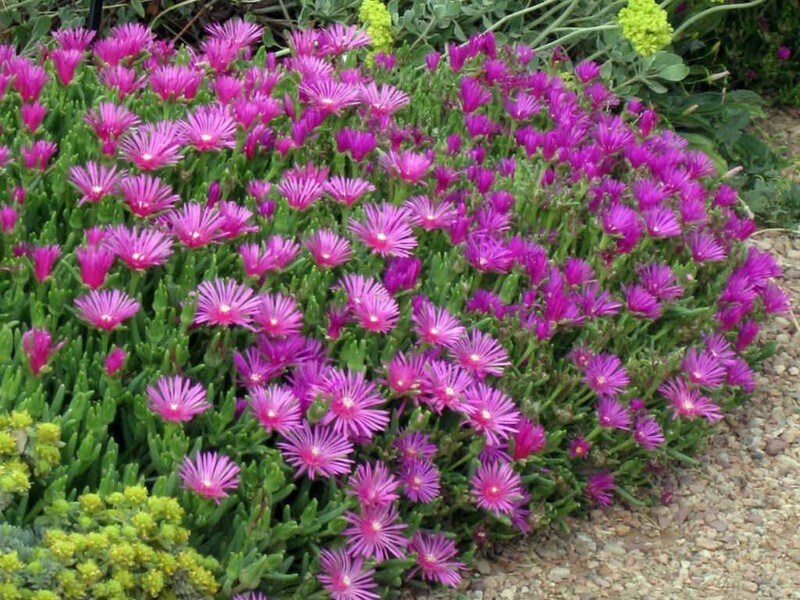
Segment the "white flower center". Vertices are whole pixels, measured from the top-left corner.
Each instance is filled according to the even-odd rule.
[[[221,314],[226,314],[230,312],[232,307],[226,304],[221,304],[219,308],[219,312],[223,313]]]
[[[377,239],[382,242],[387,240],[387,236],[383,233],[381,232],[380,234],[379,232],[376,236]]]

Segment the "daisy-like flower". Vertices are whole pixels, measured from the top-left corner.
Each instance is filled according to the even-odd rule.
[[[371,42],[369,34],[355,25],[348,26],[338,22],[331,24],[320,32],[317,42],[319,51],[326,55],[339,55],[353,50],[362,47],[368,46]]]
[[[611,491],[617,488],[614,482],[614,475],[607,471],[603,471],[590,476],[586,486],[586,494],[591,500],[602,506],[608,506],[613,502],[613,498]]]
[[[583,437],[579,436],[570,442],[568,453],[571,459],[586,459],[592,446],[591,442],[583,439]]]
[[[360,557],[353,557],[345,548],[335,550],[323,550],[320,554],[320,573],[316,576],[324,589],[329,593],[332,600],[378,600],[380,596],[374,591],[378,586],[374,578],[374,569],[364,569],[364,559]]]
[[[261,39],[263,32],[263,28],[255,23],[244,21],[241,17],[236,17],[221,23],[211,23],[205,27],[209,37],[225,40],[239,50],[246,48],[250,46]]]
[[[370,110],[373,115],[380,117],[391,116],[410,103],[410,99],[409,95],[391,85],[383,84],[379,86],[373,82],[361,85],[361,98],[363,102]]]
[[[367,131],[361,131],[344,127],[335,134],[337,152],[342,153],[349,152],[353,160],[360,162],[371,152],[377,147],[377,139],[374,133]]]
[[[46,366],[51,356],[61,348],[67,341],[62,341],[54,345],[50,332],[43,328],[33,328],[25,333],[22,338],[22,346],[29,360],[29,367],[34,375],[38,375],[42,369]]]
[[[398,453],[398,459],[402,464],[416,460],[428,462],[432,460],[436,454],[437,448],[430,440],[430,436],[421,432],[409,431],[404,433],[399,434],[394,444],[394,446]]]
[[[613,428],[625,430],[629,430],[631,423],[631,417],[626,407],[611,397],[604,396],[600,398],[596,407],[596,412],[599,425],[604,428]]]
[[[317,230],[303,242],[306,247],[309,251],[315,264],[321,268],[331,268],[345,263],[351,258],[351,251],[349,243],[346,239],[328,230]]]
[[[325,114],[334,114],[339,115],[343,109],[360,104],[359,93],[358,89],[349,84],[339,82],[331,78],[305,80],[298,85],[298,93],[308,104]]]
[[[153,92],[164,102],[182,98],[193,99],[203,79],[203,72],[196,68],[184,65],[170,65],[157,66],[150,74],[149,81]]]
[[[506,351],[494,337],[474,329],[471,333],[450,346],[450,351],[456,362],[473,373],[477,378],[482,379],[487,375],[501,376],[505,367],[511,365]]]
[[[47,169],[47,164],[59,148],[55,142],[40,139],[29,145],[22,146],[20,150],[25,168],[31,170],[41,170],[43,171]]]
[[[347,178],[340,176],[333,176],[323,184],[323,189],[336,201],[349,207],[359,200],[366,192],[374,192],[376,188],[368,181],[358,178]]]
[[[404,558],[408,541],[402,534],[408,526],[404,523],[398,522],[398,513],[395,505],[362,507],[361,515],[351,512],[346,513],[345,520],[351,525],[342,532],[346,539],[351,553],[357,556],[362,556],[366,558],[374,558],[377,562],[381,562],[391,557]]]
[[[725,378],[725,368],[721,361],[711,353],[706,351],[700,351],[695,348],[689,348],[685,354],[681,364],[684,373],[692,384],[712,389],[718,388],[723,385]]]
[[[600,396],[614,397],[621,392],[629,385],[630,380],[625,367],[617,356],[601,353],[592,357],[587,363],[582,381]]]
[[[224,223],[224,219],[217,208],[204,206],[197,203],[186,203],[180,208],[171,212],[167,215],[171,228],[172,233],[186,246],[190,248],[197,248],[217,241],[223,237],[222,227]]]
[[[662,429],[652,416],[645,414],[635,417],[633,437],[637,444],[645,449],[650,450],[660,445],[665,439]]]
[[[473,428],[476,432],[485,436],[489,444],[496,445],[507,439],[518,431],[521,414],[510,397],[498,390],[479,382],[465,392],[461,409],[467,417],[466,423]]]
[[[464,246],[464,257],[479,271],[484,272],[507,273],[514,264],[514,256],[503,239],[484,233],[469,235]]]
[[[349,229],[358,236],[360,240],[382,256],[390,256],[406,257],[411,255],[411,251],[417,246],[417,241],[407,221],[408,213],[404,208],[384,203],[380,205],[369,204],[364,207],[364,223],[350,218]]]
[[[399,317],[399,304],[387,293],[382,293],[368,294],[362,297],[360,302],[351,308],[353,315],[358,323],[365,329],[372,332],[385,333],[394,328]]]
[[[436,582],[456,589],[461,583],[462,579],[460,571],[466,570],[466,564],[453,560],[458,554],[455,542],[446,538],[443,534],[433,533],[426,533],[418,531],[411,540],[407,550],[416,554],[416,566],[410,571],[410,577],[418,573],[424,581]]]
[[[414,354],[407,356],[402,352],[397,352],[389,363],[385,365],[386,375],[386,379],[381,382],[388,385],[395,394],[400,395],[418,390],[425,360],[425,357]]]
[[[375,385],[365,379],[363,373],[333,369],[326,375],[320,390],[329,400],[327,412],[321,421],[322,425],[330,425],[335,433],[344,437],[370,439],[375,432],[382,431],[389,422],[389,414],[387,410],[375,408],[385,403],[385,399],[378,393]]]
[[[255,244],[243,244],[239,246],[239,253],[243,260],[245,270],[247,277],[258,276],[266,272],[279,271],[285,268],[296,257],[300,250],[299,245],[292,240],[286,240],[278,236],[271,236],[267,241],[265,249]]]
[[[205,281],[200,284],[197,290],[198,296],[198,303],[194,321],[195,326],[205,324],[211,326],[215,325],[228,326],[235,325],[249,327],[254,313],[258,308],[258,300],[251,289],[231,279],[222,279],[218,278],[212,281]]]
[[[400,482],[404,487],[404,495],[414,502],[426,503],[430,503],[440,495],[440,475],[439,471],[434,464],[424,461],[411,460],[403,463],[400,474]]]
[[[303,315],[294,299],[279,293],[260,295],[258,307],[252,318],[258,324],[259,330],[271,337],[276,337],[292,335],[300,332],[303,324]]]
[[[379,162],[382,167],[388,174],[408,183],[415,184],[421,181],[427,174],[433,162],[432,158],[409,150],[399,153],[391,149],[388,154],[382,154],[379,158]]]
[[[178,195],[174,194],[170,186],[157,177],[145,174],[126,176],[119,181],[119,190],[132,213],[139,217],[147,217],[164,210],[170,209],[181,199]]]
[[[301,411],[298,400],[290,389],[277,385],[271,385],[265,388],[259,387],[252,388],[249,393],[251,410],[258,421],[265,429],[268,434],[274,430],[283,435],[290,431],[299,427],[301,419]]]
[[[229,457],[213,452],[199,452],[192,461],[189,457],[185,457],[179,469],[179,475],[183,483],[182,487],[207,498],[212,499],[219,505],[221,500],[229,495],[227,491],[237,489],[239,482],[239,473],[240,469]]]
[[[236,123],[225,106],[210,106],[204,105],[197,108],[193,113],[189,113],[184,121],[180,123],[180,130],[186,143],[201,151],[218,151],[224,148],[236,148]]]
[[[682,231],[682,227],[673,211],[667,207],[654,207],[643,212],[643,216],[646,229],[649,235],[654,238],[673,237],[681,236]]]
[[[115,165],[110,167],[89,161],[84,167],[72,166],[69,171],[69,181],[84,194],[79,200],[78,206],[88,202],[97,203],[105,197],[113,193],[122,173],[118,172]]]
[[[389,471],[383,462],[379,461],[373,464],[359,464],[349,479],[347,493],[357,498],[361,506],[385,506],[400,498],[396,491],[399,485],[397,479]]]
[[[126,107],[109,102],[99,103],[96,109],[88,112],[85,117],[86,122],[90,124],[99,138],[105,142],[116,140],[132,127],[139,125],[141,121],[138,116],[133,113]]]
[[[444,308],[438,308],[429,302],[424,302],[412,315],[412,320],[415,324],[413,331],[425,342],[435,346],[450,346],[460,340],[464,335],[466,330],[461,324],[459,320],[454,317]]]
[[[127,354],[124,349],[115,346],[108,354],[104,362],[104,368],[107,375],[112,376],[121,369],[127,356]]]
[[[676,377],[666,382],[659,387],[659,392],[673,404],[673,420],[682,416],[692,420],[700,415],[711,422],[719,420],[723,417],[721,410],[709,397],[702,396],[698,390],[690,387],[683,379]]]
[[[513,436],[514,442],[514,451],[513,456],[514,460],[522,460],[534,453],[541,451],[546,446],[546,433],[543,427],[539,424],[535,424],[527,418],[522,418],[519,423],[517,431]]]
[[[146,80],[144,76],[139,76],[136,70],[117,63],[116,65],[103,67],[99,72],[97,78],[103,86],[112,90],[116,90],[119,101],[121,101],[127,96],[139,89],[143,88],[146,84]]]
[[[96,289],[102,286],[115,258],[115,254],[103,246],[89,246],[75,248],[75,253],[76,259],[80,267],[82,282],[92,289]]]
[[[180,153],[181,137],[181,126],[177,123],[169,121],[162,121],[157,123],[150,123],[142,125],[124,137],[120,143],[120,148],[124,159],[131,162],[144,171],[153,170],[176,164],[183,158]]]
[[[353,445],[348,439],[335,432],[332,428],[316,425],[313,429],[305,422],[299,427],[284,434],[286,441],[277,444],[282,451],[286,462],[297,468],[296,478],[305,473],[312,481],[318,476],[327,478],[349,472],[353,462],[349,457],[353,450]]]
[[[446,407],[452,410],[461,410],[465,393],[476,381],[468,370],[448,362],[436,360],[429,362],[421,380],[420,387],[422,395],[421,399],[435,411],[440,412]]]
[[[245,207],[231,201],[220,201],[216,205],[223,220],[221,230],[223,239],[233,239],[241,235],[248,233],[255,233],[259,231],[258,227],[252,224],[251,219],[253,215],[252,211]]]
[[[186,422],[192,420],[195,416],[204,412],[212,407],[210,403],[206,401],[206,391],[201,384],[193,384],[191,380],[180,375],[160,377],[155,386],[147,386],[147,392],[150,410],[160,415],[165,421],[176,422]]]
[[[239,375],[241,383],[249,389],[256,388],[265,385],[274,377],[283,372],[282,368],[276,366],[264,360],[259,350],[255,347],[251,347],[246,350],[244,354],[238,352],[234,352],[234,364]]]
[[[51,34],[61,48],[65,50],[74,50],[85,51],[94,39],[96,35],[96,31],[79,27],[74,28],[61,28],[52,32]]]
[[[650,293],[644,286],[637,284],[623,286],[627,304],[627,310],[635,316],[639,318],[652,319],[656,319],[660,317],[662,312],[662,308],[657,298]]]
[[[686,242],[691,252],[694,261],[698,263],[709,262],[718,262],[724,260],[727,254],[724,247],[720,243],[712,234],[695,230],[690,233],[686,238]]]
[[[408,210],[407,220],[411,225],[420,227],[426,230],[430,231],[438,229],[445,229],[451,225],[458,217],[457,209],[449,202],[444,201],[437,204],[432,201],[426,196],[415,196],[410,198],[404,203],[404,207]]]
[[[165,264],[172,253],[172,241],[169,236],[156,229],[144,229],[130,228],[120,225],[109,229],[104,243],[106,247],[112,251],[130,268],[134,270],[141,270]]]
[[[507,462],[495,462],[491,464],[480,464],[472,480],[471,492],[475,498],[477,506],[492,513],[497,516],[512,514],[515,501],[522,497],[523,492],[520,477]]]
[[[140,304],[124,292],[116,290],[93,290],[75,300],[80,318],[91,325],[107,331],[113,330],[125,320],[133,316],[140,309]]]
[[[54,244],[49,245],[30,247],[30,256],[33,262],[34,275],[41,284],[51,274],[54,263],[61,255],[60,245]]]
[[[318,168],[310,163],[303,168],[297,167],[286,172],[278,187],[279,192],[285,197],[289,206],[296,210],[305,210],[325,194],[324,185],[328,172],[327,168]]]

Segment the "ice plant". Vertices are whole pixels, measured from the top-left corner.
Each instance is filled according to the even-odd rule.
[[[239,284],[235,281],[230,279],[216,279],[212,281],[205,281],[200,284],[197,291],[198,299],[197,309],[193,323],[198,324],[229,326],[234,325],[247,326],[251,323],[252,317],[258,307],[258,300],[254,295],[251,289]]]
[[[374,578],[374,569],[364,569],[364,559],[360,557],[352,557],[344,548],[336,550],[323,550],[320,555],[320,562],[321,572],[317,577],[325,590],[329,593],[332,600],[378,600],[379,594],[374,591],[378,586]]]
[[[67,341],[64,341],[54,344],[51,333],[43,328],[33,328],[25,333],[22,338],[22,346],[29,359],[29,366],[33,375],[38,375],[47,364],[52,355],[60,349]]]
[[[124,292],[116,290],[93,290],[75,300],[75,306],[77,307],[80,318],[93,326],[107,331],[111,331],[138,312],[140,308],[140,304]]]
[[[210,403],[206,401],[206,391],[200,384],[194,383],[188,378],[178,375],[162,377],[153,385],[148,386],[147,391],[150,409],[166,421],[175,422],[184,422],[192,420],[195,416],[204,412],[212,407]]]
[[[471,491],[475,498],[476,505],[497,515],[504,514],[510,514],[514,508],[514,502],[522,496],[522,490],[519,474],[513,471],[512,467],[507,463],[501,462],[497,462],[489,464],[481,464],[478,469],[472,481],[472,487]]]
[[[278,444],[289,464],[297,468],[297,477],[305,473],[310,480],[318,476],[328,478],[334,475],[349,472],[353,461],[349,457],[353,450],[351,442],[337,434],[330,428],[319,426],[311,428],[307,423],[299,428],[285,434],[286,441]]]
[[[240,469],[229,457],[213,452],[200,452],[192,459],[186,456],[180,466],[178,473],[183,483],[182,487],[214,501],[219,505],[221,500],[229,496],[229,491],[237,488],[239,484],[239,475]]]
[[[441,534],[435,533],[427,533],[418,531],[412,539],[409,545],[409,550],[417,554],[416,567],[411,571],[410,576],[418,573],[422,579],[441,583],[450,587],[456,588],[461,584],[462,578],[460,572],[466,569],[466,565],[453,559],[457,557],[458,553],[455,543]]]
[[[267,387],[254,387],[250,393],[250,407],[255,417],[268,434],[275,430],[279,433],[285,433],[300,426],[301,414],[300,405],[298,400],[291,390],[277,385],[271,385]]]
[[[58,245],[52,244],[43,246],[36,246],[30,249],[30,253],[34,268],[34,274],[37,280],[41,283],[50,276],[54,263],[61,255],[61,250]]]
[[[391,557],[400,558],[404,557],[408,539],[402,535],[407,525],[398,521],[399,517],[395,505],[377,506],[362,507],[360,513],[349,512],[344,516],[350,526],[344,530],[343,534],[347,539],[349,548],[353,555],[374,558],[377,562],[381,562]]]

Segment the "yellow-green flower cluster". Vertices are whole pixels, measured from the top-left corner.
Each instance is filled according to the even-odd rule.
[[[658,6],[655,0],[629,0],[628,5],[619,12],[618,21],[624,36],[630,41],[637,53],[643,56],[651,55],[670,43],[672,39],[673,29],[669,22],[667,11]]]
[[[390,53],[393,45],[393,37],[391,16],[386,6],[379,0],[363,0],[358,15],[359,20],[364,26],[372,41],[373,52],[381,52]]]
[[[13,495],[25,493],[31,488],[31,470],[35,476],[47,476],[60,462],[60,427],[52,423],[40,423],[34,426],[33,421],[29,414],[23,411],[13,411],[6,414],[0,414],[0,511],[9,504]]]
[[[29,551],[24,562],[16,550],[3,553],[0,542],[0,597],[24,600],[75,599],[119,599],[176,598],[175,590],[181,590],[181,596],[202,599],[212,598],[219,588],[214,573],[219,566],[214,559],[202,556],[188,545],[189,531],[181,526],[183,510],[175,498],[150,496],[144,486],[133,486],[106,496],[92,493],[81,495],[76,502],[58,501],[47,514],[58,517],[59,528],[46,529],[37,547]],[[58,567],[45,578],[41,576],[45,563]],[[45,590],[53,596],[43,595]]]

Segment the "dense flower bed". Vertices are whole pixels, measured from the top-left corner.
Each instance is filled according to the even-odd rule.
[[[718,181],[714,164],[670,131],[659,131],[657,113],[634,100],[623,104],[600,82],[598,66],[544,61],[524,46],[498,48],[489,33],[427,58],[427,68],[398,68],[392,55],[367,56],[368,35],[341,25],[293,34],[290,54],[280,57],[253,48],[261,33],[255,25],[233,21],[212,27],[201,47],[177,49],[136,25],[119,26],[97,41],[85,30],[61,30],[31,58],[0,47],[2,231],[0,407],[60,426],[62,462],[13,495],[2,518],[21,540],[31,524],[52,554],[54,540],[73,544],[51,561],[52,575],[18,567],[25,551],[3,546],[0,573],[7,597],[87,597],[154,597],[243,594],[254,589],[274,597],[376,598],[380,589],[431,582],[457,586],[475,548],[544,526],[581,507],[645,501],[653,495],[643,485],[670,460],[686,460],[716,419],[753,387],[758,321],[789,309],[786,295],[772,280],[781,274],[772,258],[743,245],[755,224],[736,214],[737,192]],[[101,561],[83,539],[100,529],[118,541],[136,532],[105,525],[129,520],[141,536],[143,560],[159,561],[159,570],[131,571],[126,561]],[[186,540],[200,553],[171,563],[162,554]],[[169,590],[176,577],[195,587]],[[216,584],[204,576],[217,560]]]

